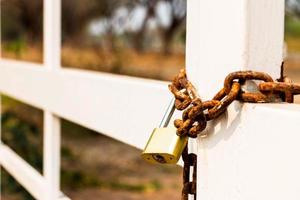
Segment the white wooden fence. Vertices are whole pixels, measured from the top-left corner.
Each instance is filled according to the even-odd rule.
[[[43,200],[68,199],[60,192],[60,125],[59,118],[64,118],[142,149],[152,130],[158,123],[169,100],[170,95],[165,82],[71,69],[63,69],[60,65],[61,31],[60,10],[61,0],[44,0],[44,61],[42,65],[4,59],[0,59],[0,93],[5,94],[44,110],[44,164],[43,175],[40,174],[5,144],[0,143],[0,163],[34,198]],[[202,200],[242,200],[265,199],[280,200],[284,199],[295,200],[300,198],[300,186],[297,181],[300,179],[299,134],[300,106],[284,104],[243,104],[235,102],[223,117],[209,124],[207,131],[208,137],[197,139],[198,169],[198,198]],[[187,59],[186,63],[188,75],[204,99],[208,99],[219,89],[226,74],[232,71],[250,69],[268,72],[275,78],[279,77],[280,65],[282,60],[284,9],[284,0],[188,0],[187,21]]]

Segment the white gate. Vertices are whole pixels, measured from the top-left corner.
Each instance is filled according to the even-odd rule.
[[[157,125],[171,96],[167,89],[165,82],[71,69],[62,69],[60,65],[61,31],[60,10],[61,0],[44,0],[44,64],[35,64],[4,59],[0,59],[0,92],[44,110],[44,164],[43,175],[41,175],[5,144],[0,144],[0,164],[26,189],[37,199],[49,200],[60,199],[69,199],[60,192],[60,117],[100,132],[142,149],[153,127]],[[295,200],[300,198],[300,186],[298,182],[300,175],[299,138],[300,106],[284,104],[241,104],[237,102],[230,106],[228,111],[222,118],[211,123],[207,131],[209,137],[197,139],[198,163],[198,198],[204,200],[235,200],[270,199],[277,200],[286,199]],[[224,76],[232,71],[250,69],[267,72],[275,78],[279,76],[283,45],[284,0],[271,1],[267,0],[188,0],[187,21],[187,73],[203,98],[208,99],[221,87]]]

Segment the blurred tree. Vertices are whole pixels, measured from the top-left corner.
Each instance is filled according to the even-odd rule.
[[[1,23],[2,37],[5,40],[15,40],[24,37],[30,42],[34,41],[41,40],[42,36],[42,21],[43,19],[42,14],[43,6],[42,0],[1,0],[1,18],[3,23]]]
[[[62,41],[71,44],[81,45],[85,43],[88,37],[86,37],[87,29],[93,20],[105,19],[107,23],[106,37],[100,37],[107,40],[106,45],[110,43],[111,48],[117,48],[115,44],[116,37],[121,34],[125,35],[125,40],[129,40],[129,42],[136,50],[141,51],[149,46],[149,42],[145,43],[149,27],[153,21],[160,34],[160,38],[162,45],[162,51],[169,54],[172,40],[178,31],[179,27],[181,27],[185,24],[186,10],[186,0],[62,0]],[[21,39],[34,43],[41,43],[43,35],[43,0],[1,0],[1,15],[3,22],[1,27],[3,39],[16,41]],[[131,29],[130,26],[136,26],[137,22],[131,19],[134,15],[138,19],[139,27]],[[152,38],[158,36],[151,35]],[[128,23],[134,23],[129,26]]]
[[[141,0],[140,3],[135,6],[136,7],[140,6],[144,8],[145,8],[146,12],[145,11],[145,16],[143,17],[143,21],[141,27],[136,31],[132,33],[133,35],[132,39],[133,37],[134,47],[139,51],[143,51],[144,49],[143,43],[147,27],[147,24],[150,19],[155,17],[155,9],[157,5],[158,1],[159,0]]]
[[[286,13],[289,17],[290,16],[300,17],[300,0],[285,0],[286,4]]]
[[[170,48],[171,42],[179,27],[185,24],[186,18],[186,0],[164,0],[167,1],[170,5],[171,3],[171,17],[170,15],[171,21],[168,27],[167,27],[163,30],[164,52],[166,54],[170,53]]]
[[[108,10],[104,8],[109,6],[109,0],[83,0],[85,1],[79,0],[62,0],[62,32],[63,40],[70,41],[79,41],[82,39],[82,35],[84,35],[85,28],[91,19],[103,15],[107,15]],[[75,44],[81,44],[79,42]]]
[[[62,28],[63,40],[72,42],[79,41],[76,45],[78,45],[85,35],[87,27],[92,20],[102,17],[107,18],[111,18],[114,12],[119,6],[124,5],[128,6],[134,3],[136,1],[124,0],[62,0]]]
[[[138,8],[145,9],[145,14],[140,16],[142,20],[141,26],[137,29],[132,30],[128,30],[131,36],[132,42],[134,45],[135,49],[139,51],[143,51],[145,47],[144,44],[145,39],[148,27],[151,20],[155,21],[161,33],[162,48],[164,53],[170,53],[171,49],[171,44],[172,40],[180,27],[185,24],[186,12],[186,0],[141,0],[136,2],[134,6],[130,8],[129,15],[133,15],[133,14]]]

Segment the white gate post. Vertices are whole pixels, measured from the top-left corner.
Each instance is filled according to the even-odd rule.
[[[204,99],[209,99],[219,90],[226,75],[233,71],[249,69],[267,72],[275,78],[279,77],[283,51],[284,25],[284,0],[278,0],[274,1],[266,0],[228,0],[224,1],[220,0],[189,0],[187,3],[187,44],[186,51],[187,55],[186,62],[187,70],[189,77],[199,90],[199,92]]]
[[[268,72],[274,79],[279,77],[283,51],[284,25],[284,0],[238,0],[187,0],[187,29],[186,66],[188,76],[196,87],[203,100],[211,99],[215,93],[222,88],[224,79],[228,73],[239,70],[252,70]],[[253,120],[254,126],[263,126],[263,122],[259,121],[250,112],[258,114],[265,117],[273,114],[275,121],[282,111],[269,108],[269,112],[263,105],[257,105],[234,103],[223,117],[209,124],[207,131],[208,137],[203,139],[198,137],[198,151],[197,196],[199,200],[222,200],[280,199],[283,194],[277,189],[269,196],[268,192],[277,187],[272,179],[267,176],[265,171],[260,171],[255,166],[260,165],[259,161],[263,161],[263,156],[258,152],[264,151],[264,147],[256,147],[255,142],[248,130],[257,129],[249,127],[249,119]],[[260,139],[268,144],[272,137],[265,133]],[[266,182],[266,190],[256,188]],[[261,180],[257,177],[258,184],[254,186],[255,182],[252,177],[261,176]],[[248,160],[244,161],[243,156],[253,156]],[[254,151],[245,148],[253,144]],[[276,135],[278,131],[273,128],[271,132]],[[249,166],[244,167],[246,162],[250,162]],[[274,149],[274,153],[278,153],[279,150]],[[275,144],[281,140],[274,140]],[[296,195],[293,190],[290,194]]]

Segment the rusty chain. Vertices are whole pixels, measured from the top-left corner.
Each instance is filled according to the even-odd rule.
[[[175,97],[175,106],[177,110],[183,111],[182,115],[182,119],[175,119],[174,124],[177,129],[177,135],[182,136],[187,136],[195,139],[206,127],[208,121],[217,118],[225,112],[227,108],[235,99],[244,102],[259,103],[282,102],[294,103],[294,95],[300,94],[300,85],[292,83],[292,81],[288,78],[283,76],[283,72],[278,80],[274,81],[271,76],[263,72],[247,71],[238,71],[229,74],[225,79],[223,88],[214,96],[212,100],[202,102],[201,98],[198,95],[195,88],[187,78],[186,72],[183,68],[168,87]],[[188,153],[188,148],[186,147],[183,152],[182,157],[184,162],[183,173],[183,181],[182,200],[188,200],[188,194],[194,195],[194,199],[196,200],[196,178],[197,158],[196,154]],[[255,87],[251,89],[252,91],[243,88],[246,81],[250,81]],[[192,166],[193,168],[192,181],[190,181],[190,172]]]

